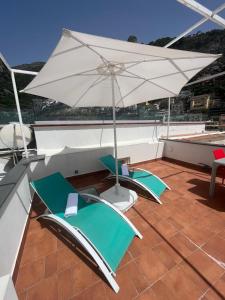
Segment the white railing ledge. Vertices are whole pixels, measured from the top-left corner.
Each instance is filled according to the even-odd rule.
[[[33,124],[34,127],[43,126],[47,126],[45,127],[52,126],[57,126],[72,125],[70,126],[77,125],[81,126],[84,125],[100,125],[98,124],[107,125],[111,125],[113,122],[113,120],[57,120],[55,121],[35,121],[35,124]],[[161,123],[161,121],[159,120],[118,120],[116,121],[118,125],[121,124],[150,124]]]
[[[48,157],[50,156],[57,155],[64,155],[68,154],[81,152],[95,150],[107,148],[112,148],[113,150],[114,146],[113,143],[105,143],[101,145],[89,145],[77,148],[69,147],[54,149],[39,149],[38,154],[39,155],[44,155]],[[162,143],[164,142],[157,140],[159,139],[141,139],[139,140],[135,140],[123,142],[119,142],[117,143],[118,147],[123,146],[130,146],[134,145]]]
[[[12,279],[10,275],[6,275],[1,277],[0,278],[0,299],[5,300],[18,300],[18,298],[15,289]]]

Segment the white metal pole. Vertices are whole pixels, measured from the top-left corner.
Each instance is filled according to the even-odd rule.
[[[197,28],[204,23],[208,21],[208,19],[206,18],[204,18],[202,19],[193,25],[189,28],[174,39],[164,46],[166,48],[170,47],[171,45],[175,43],[183,37],[187,35],[187,34],[191,32],[195,29]]]
[[[209,20],[210,20],[210,17],[205,17],[203,18],[189,28],[174,39],[163,47],[167,48],[169,47],[173,44],[189,33],[193,31],[193,30],[197,28]],[[218,13],[224,9],[225,9],[225,4],[223,4],[217,8],[212,12],[212,16]]]
[[[225,75],[225,71],[218,73],[214,75],[207,76],[198,80],[196,80],[186,84],[185,87],[190,86],[194,84],[199,83],[213,79],[218,77],[221,76]]]
[[[113,116],[113,122],[114,140],[114,144],[115,160],[116,178],[116,187],[120,186],[119,185],[118,170],[118,165],[117,148],[117,140],[116,123],[116,114],[115,99],[114,82],[115,78],[113,77],[115,76],[112,72],[111,76],[112,88],[112,98]]]
[[[13,70],[10,70],[14,94],[16,104],[18,115],[20,126],[21,132],[24,148],[25,153],[25,157],[28,158],[28,152],[25,137],[23,129],[23,124],[21,112],[20,107],[18,95],[17,88],[16,84],[15,77]]]
[[[215,11],[212,11],[198,2],[194,0],[176,0],[179,2],[183,4],[193,10],[207,18],[213,22],[225,28],[225,19],[224,19],[215,13]],[[224,2],[218,9],[217,7],[217,13],[219,8],[219,10],[220,10],[224,8],[225,4]]]
[[[0,53],[0,59],[10,72],[11,69],[9,65],[1,52]]]
[[[10,69],[15,73],[21,74],[32,75],[36,76],[38,73],[38,72],[24,70],[16,69]]]
[[[168,99],[168,112],[167,127],[167,140],[169,138],[169,134],[170,124],[170,96]]]

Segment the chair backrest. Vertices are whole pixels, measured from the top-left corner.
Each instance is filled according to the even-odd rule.
[[[66,207],[67,203],[68,194],[71,193],[77,193],[76,189],[58,172],[48,176],[47,176],[38,180],[33,181],[30,183],[33,188],[49,210],[54,214],[59,213],[65,212]],[[79,195],[78,202],[78,210],[87,205],[84,199]]]
[[[108,155],[104,156],[100,158],[99,159],[102,164],[113,174],[115,175],[116,174],[115,159],[112,155]],[[121,167],[122,165],[120,161],[118,161],[118,174],[121,175],[122,175],[122,169]]]
[[[225,158],[225,154],[222,148],[218,148],[218,149],[213,150],[214,158],[217,159]]]

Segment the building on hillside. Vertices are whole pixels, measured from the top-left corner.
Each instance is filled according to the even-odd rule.
[[[191,97],[190,106],[190,111],[193,112],[205,112],[211,109],[215,109],[220,108],[221,103],[219,99],[213,98],[215,97],[211,94],[203,94],[205,95],[200,95]]]

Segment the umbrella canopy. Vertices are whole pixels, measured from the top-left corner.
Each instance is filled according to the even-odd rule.
[[[72,107],[112,106],[111,89],[112,91],[112,73],[114,76],[114,98],[116,107],[124,107],[151,100],[170,97],[177,96],[182,88],[191,78],[208,65],[217,59],[220,55],[215,55],[170,49],[121,41],[72,31],[64,29],[58,44],[46,64],[35,78],[24,90],[24,92],[42,96],[62,102]]]
[[[72,107],[76,107],[113,106],[114,145],[116,164],[116,187],[112,189],[107,197],[111,197],[111,201],[116,204],[119,194],[121,199],[127,198],[127,194],[122,187],[119,186],[117,156],[117,148],[115,107],[124,107],[151,100],[162,98],[170,97],[178,95],[182,87],[196,74],[219,57],[219,55],[206,54],[176,50],[126,42],[72,31],[68,30],[64,30],[58,44],[46,64],[35,78],[24,90],[24,92],[42,96],[62,102]],[[125,210],[130,206],[129,202],[133,196],[130,192],[129,201],[125,201],[123,208]]]

